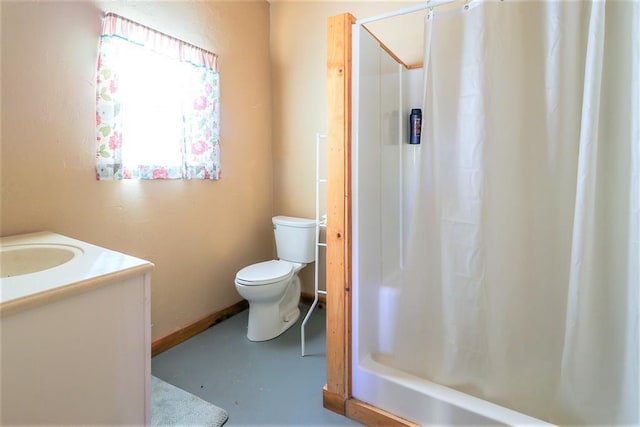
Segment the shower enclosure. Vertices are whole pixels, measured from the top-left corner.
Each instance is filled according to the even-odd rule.
[[[410,69],[398,62],[362,24],[354,25],[352,44],[353,54],[353,95],[352,114],[356,119],[353,130],[352,154],[353,204],[353,329],[352,394],[358,399],[422,425],[474,425],[502,423],[513,425],[529,424],[544,425],[542,421],[440,385],[397,368],[392,362],[397,332],[403,329],[398,322],[399,299],[403,285],[403,263],[410,248],[408,244],[420,172],[421,144],[409,144],[408,116],[413,108],[422,108],[423,68]]]
[[[330,19],[328,68],[330,161],[329,168],[327,385],[324,392],[325,406],[369,424],[386,420],[444,425],[547,424],[529,413],[517,410],[528,397],[509,405],[496,391],[503,384],[475,386],[474,371],[511,354],[530,353],[537,356],[488,375],[501,379],[513,372],[535,380],[541,366],[554,366],[549,380],[560,385],[549,394],[575,411],[594,414],[593,407],[613,407],[618,420],[638,420],[638,198],[639,129],[637,117],[616,122],[624,129],[603,138],[612,149],[602,145],[603,158],[589,160],[594,142],[585,126],[599,122],[602,135],[613,120],[595,106],[602,102],[617,117],[638,109],[639,46],[619,37],[631,32],[638,35],[638,19],[624,20],[623,16],[639,16],[638,6],[606,6],[602,3],[562,6],[541,13],[534,3],[525,4],[515,17],[501,10],[494,13],[502,23],[529,22],[529,18],[560,12],[557,19],[568,19],[567,30],[528,28],[534,48],[541,43],[553,48],[550,54],[524,49],[529,66],[484,63],[479,43],[492,43],[513,57],[509,44],[489,37],[482,27],[465,27],[467,38],[451,40],[481,54],[457,65],[465,72],[486,69],[504,79],[491,90],[506,94],[507,111],[519,103],[518,95],[530,100],[543,93],[550,114],[532,104],[530,113],[499,124],[497,137],[490,116],[485,129],[477,127],[491,111],[493,98],[477,98],[479,82],[470,74],[459,81],[447,80],[445,60],[412,70],[405,66],[364,27],[374,19],[357,21],[349,15]],[[544,70],[536,53],[552,59],[568,48],[584,49],[588,55],[578,67],[564,69],[554,62]],[[408,145],[408,116],[413,107],[427,111],[421,145]],[[506,317],[495,301],[494,283],[500,284],[509,279],[505,293],[519,296]],[[597,378],[604,379],[602,389],[591,394],[604,398],[581,409],[577,398]],[[486,24],[480,0],[441,15],[452,16],[463,9],[481,25]],[[530,78],[538,73],[545,78],[547,92],[532,87],[531,91],[513,75]],[[462,309],[463,320],[442,331],[432,323]],[[546,128],[548,140],[527,139],[539,128],[538,112],[557,128]],[[458,61],[458,54],[436,45],[424,57]],[[585,366],[598,367],[598,356],[622,367],[583,375]],[[536,160],[504,169],[494,162],[524,155]],[[613,184],[606,198],[581,207],[582,199]],[[613,269],[604,253],[593,259],[588,251],[603,246],[617,255]],[[632,92],[631,100],[619,97],[611,75],[614,67],[621,87]],[[479,135],[487,135],[492,145],[481,148],[465,144]],[[547,325],[525,340],[517,334],[532,324]],[[514,155],[501,141],[537,148]],[[576,188],[575,200],[556,193],[555,187]],[[497,192],[515,202],[498,212]],[[549,340],[558,353],[546,355],[548,343],[526,346],[539,338]],[[576,111],[564,108],[574,94],[584,105]],[[512,216],[524,213],[525,231],[513,225]],[[598,230],[613,229],[613,235],[626,240],[619,245]],[[593,51],[605,44],[608,40],[607,61]],[[422,339],[432,333],[440,339],[441,348]],[[529,243],[508,249],[513,235]],[[499,217],[498,228],[476,228]],[[426,37],[444,37],[426,24]],[[585,88],[571,82],[581,70]],[[619,62],[619,52],[632,52],[631,60]],[[447,368],[432,375],[425,374],[439,363]],[[476,202],[484,197],[493,202],[476,210]],[[471,110],[468,101],[480,99],[480,110]],[[461,209],[462,214],[441,216],[446,209]],[[604,83],[594,92],[590,84],[601,77]],[[567,287],[555,294],[548,293],[557,283]],[[521,305],[531,307],[532,316],[522,315]],[[440,352],[443,360],[429,360],[429,354]],[[595,162],[600,180],[589,175]],[[432,238],[433,251],[419,241]],[[624,224],[618,230],[605,216]],[[434,182],[449,186],[437,188],[433,203]],[[489,262],[503,257],[496,270]],[[563,73],[559,82],[553,80],[558,69]],[[594,221],[588,212],[602,212]],[[594,275],[583,274],[585,263]],[[491,236],[490,245],[478,237]],[[595,231],[584,226],[596,221]],[[589,17],[581,22],[571,14]],[[547,332],[550,328],[562,331],[556,335]],[[475,162],[490,159],[489,166]],[[425,87],[432,97],[424,100]],[[461,283],[465,292],[455,293]],[[434,74],[441,86],[434,86]],[[472,112],[461,119],[460,112]]]

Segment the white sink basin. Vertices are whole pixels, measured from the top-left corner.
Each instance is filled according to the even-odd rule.
[[[19,244],[2,246],[0,250],[0,278],[5,278],[38,272],[62,265],[68,262],[78,255],[83,253],[82,249],[71,245],[53,244]]]

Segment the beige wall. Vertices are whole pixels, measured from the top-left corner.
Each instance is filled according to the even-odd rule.
[[[1,143],[1,185],[0,236],[40,230],[49,230],[151,260],[156,264],[152,285],[153,339],[158,338],[240,300],[232,281],[239,267],[267,259],[274,255],[270,217],[274,214],[314,217],[314,146],[316,132],[326,132],[326,18],[348,11],[357,17],[366,17],[400,8],[417,2],[359,2],[305,1],[139,2],[131,1],[1,2],[2,101]],[[223,179],[216,182],[187,181],[97,182],[94,177],[95,64],[102,11],[116,12],[219,54],[221,71],[221,139]],[[303,291],[313,292],[313,268],[303,270]]]
[[[314,216],[315,148],[315,132],[326,132],[326,26],[328,17],[347,12],[359,19],[417,4],[414,2],[400,2],[394,1],[378,2],[300,1],[272,1],[270,9],[273,104],[274,169],[275,209],[288,215]],[[414,42],[421,46],[423,41],[419,39]],[[415,62],[413,57],[408,57],[409,62]]]
[[[241,299],[233,284],[234,274],[243,266],[272,257],[273,168],[271,130],[271,93],[269,59],[269,4],[264,1],[248,2],[1,2],[2,71],[1,172],[1,236],[46,229],[147,259],[157,264],[152,278],[152,316],[154,340]],[[95,68],[102,10],[119,13],[219,54],[221,77],[221,151],[223,179],[216,182],[190,181],[96,182],[94,168]]]

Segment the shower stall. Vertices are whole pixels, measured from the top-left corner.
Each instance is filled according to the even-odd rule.
[[[409,144],[409,114],[413,108],[422,108],[423,68],[408,68],[396,60],[364,26],[367,21],[360,21],[354,28],[352,45],[354,62],[352,115],[357,118],[353,130],[352,156],[353,198],[353,325],[353,396],[361,400],[422,425],[494,425],[498,422],[510,425],[536,424],[545,425],[542,421],[430,381],[397,368],[391,361],[395,346],[394,339],[402,325],[397,324],[400,294],[404,285],[403,260],[409,247],[408,242],[420,173],[421,144]]]
[[[402,423],[407,421],[423,425],[544,425],[574,423],[634,424],[640,421],[638,405],[640,240],[640,127],[638,120],[640,100],[640,6],[631,3],[489,2],[458,2],[439,13],[436,2],[396,12],[400,14],[425,10],[425,55],[423,68],[408,68],[366,28],[369,23],[395,14],[357,21],[352,18],[345,62],[334,66],[350,94],[350,122],[342,117],[343,134],[330,132],[330,138],[345,138],[347,164],[343,176],[352,178],[335,200],[348,200],[329,215],[329,247],[343,245],[344,270],[328,266],[328,281],[347,277],[328,291],[329,334],[342,336],[344,342],[328,339],[328,379],[324,405],[330,408],[339,393],[347,400],[345,414],[364,421],[360,410],[375,408]],[[416,107],[424,111],[422,144],[408,144],[409,113]],[[578,64],[562,62],[572,48],[587,52]],[[345,224],[332,224],[343,210]],[[527,104],[525,114],[518,115],[519,104]],[[350,75],[341,75],[351,62]],[[345,303],[344,311],[330,308]]]

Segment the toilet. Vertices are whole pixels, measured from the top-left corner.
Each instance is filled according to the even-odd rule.
[[[250,341],[264,341],[277,337],[294,324],[300,315],[299,304],[301,288],[298,272],[308,264],[315,261],[316,221],[311,219],[282,216],[276,216],[272,218],[278,259],[253,264],[243,268],[236,274],[235,283],[238,293],[249,302],[249,315],[247,336]]]

